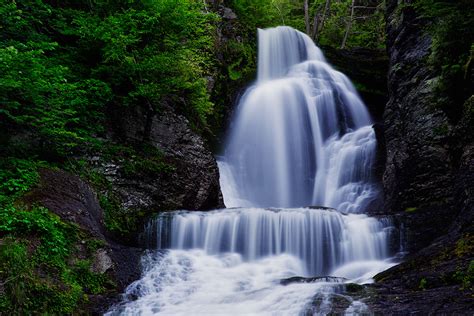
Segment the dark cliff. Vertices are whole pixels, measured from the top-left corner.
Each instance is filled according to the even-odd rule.
[[[435,238],[448,232],[450,225],[467,205],[463,202],[470,199],[466,196],[460,198],[473,184],[468,177],[459,175],[469,173],[469,167],[473,162],[472,151],[473,141],[466,110],[463,119],[454,120],[443,104],[445,99],[455,99],[448,91],[439,91],[444,79],[439,70],[430,63],[430,59],[435,58],[433,37],[429,27],[435,22],[422,14],[422,8],[409,1],[399,4],[395,1],[390,1],[387,8],[387,22],[388,50],[390,58],[390,70],[388,75],[389,99],[384,114],[384,119],[387,160],[383,181],[385,192],[385,212],[400,214],[407,218],[409,250],[417,250],[427,245]],[[463,108],[472,108],[472,99],[467,99],[457,105],[462,116]],[[465,79],[469,85],[470,76]]]
[[[379,49],[358,48],[348,49],[338,49],[327,46],[322,48],[326,58],[334,67],[348,76],[355,86],[369,110],[375,122],[380,123],[382,120],[384,109],[387,102],[387,85],[388,57],[386,51]]]
[[[426,13],[423,1],[388,1],[387,6],[387,47],[390,60],[388,79],[389,100],[384,113],[384,123],[387,157],[383,181],[385,196],[385,213],[394,215],[400,225],[404,228],[406,257],[403,263],[376,276],[375,293],[368,301],[372,311],[391,315],[418,314],[456,313],[460,314],[469,313],[474,307],[472,300],[472,283],[474,268],[472,257],[474,249],[474,216],[474,140],[472,128],[472,67],[469,61],[464,65],[465,74],[454,84],[458,90],[446,88],[449,82],[444,70],[449,66],[450,59],[444,56],[445,65],[439,66],[433,60],[440,59],[445,52],[439,52],[439,43],[442,38],[441,21],[445,16],[438,19]],[[469,36],[460,41],[473,41]],[[449,44],[464,46],[462,42]],[[466,87],[461,93],[458,87]]]

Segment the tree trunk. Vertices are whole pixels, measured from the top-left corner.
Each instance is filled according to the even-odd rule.
[[[306,34],[309,36],[311,36],[310,31],[310,27],[309,10],[309,0],[304,0],[304,12],[305,18]]]
[[[146,106],[147,106],[145,110],[146,111],[145,122],[142,139],[145,143],[146,142],[150,140],[152,124],[153,124],[153,119],[156,114],[156,112],[153,107],[149,100],[146,100]]]
[[[351,13],[349,21],[348,21],[344,37],[341,45],[341,49],[345,48],[346,42],[351,29],[354,17],[355,4],[355,0],[352,0],[351,7]]]
[[[319,14],[315,13],[314,18],[313,25],[312,36],[311,36],[314,41],[316,42],[316,38],[317,40],[319,29],[318,31],[319,25]]]
[[[316,42],[317,40],[318,42],[319,34],[322,32],[324,25],[325,20],[329,11],[330,7],[331,0],[326,0],[325,7],[323,13],[320,24],[319,29],[316,29],[316,33],[314,38]]]

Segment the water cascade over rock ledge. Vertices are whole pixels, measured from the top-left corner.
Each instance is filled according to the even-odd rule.
[[[305,208],[293,209],[273,209],[243,208],[219,210],[208,212],[174,212],[162,215],[148,225],[146,232],[147,240],[155,241],[157,249],[204,249],[207,254],[214,255],[225,253],[238,253],[246,261],[252,261],[273,255],[290,254],[303,261],[304,268],[303,276],[311,276],[331,274],[334,269],[350,262],[359,261],[381,260],[388,257],[387,245],[391,228],[389,220],[382,221],[359,214],[350,214],[344,215],[335,211]]]
[[[368,283],[375,274],[394,265],[389,248],[389,241],[392,229],[390,220],[371,218],[362,213],[380,197],[372,171],[375,158],[376,140],[370,116],[349,79],[326,63],[322,53],[306,35],[287,26],[259,31],[259,66],[257,83],[248,89],[237,108],[224,153],[219,158],[220,179],[225,205],[233,208],[206,212],[180,211],[161,214],[146,226],[145,238],[151,250],[143,258],[143,277],[127,288],[123,302],[112,308],[109,314],[163,314],[186,315],[190,313],[207,315],[272,314],[294,315],[299,313],[326,314],[331,312],[331,298],[340,289],[341,283]],[[346,313],[353,314],[366,312],[365,303],[347,297]],[[306,205],[322,205],[327,208],[305,208]],[[281,280],[305,280],[309,282],[285,282]]]

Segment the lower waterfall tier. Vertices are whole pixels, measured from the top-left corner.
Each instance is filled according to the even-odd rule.
[[[275,209],[241,208],[220,210],[208,212],[175,212],[163,214],[151,222],[146,230],[147,238],[157,249],[203,249],[208,254],[212,255],[228,253],[239,253],[245,261],[253,261],[267,256],[285,254],[293,255],[304,262],[304,269],[301,274],[307,276],[325,275],[350,262],[368,262],[388,258],[388,244],[391,228],[388,220],[380,220],[360,214],[351,214],[345,215],[332,210],[307,208],[289,209]]]

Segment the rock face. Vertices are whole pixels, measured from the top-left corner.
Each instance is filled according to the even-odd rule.
[[[425,28],[428,22],[420,17],[413,7],[401,4],[397,1],[389,1],[387,7],[387,25],[388,49],[390,60],[390,69],[388,78],[389,98],[384,115],[384,120],[387,160],[383,180],[385,192],[385,212],[402,214],[406,225],[408,251],[416,251],[427,245],[435,238],[448,232],[449,226],[462,209],[455,198],[457,194],[456,184],[459,167],[456,151],[452,145],[452,132],[455,127],[442,110],[435,105],[435,89],[439,74],[431,70],[427,60],[431,52],[431,38]],[[468,144],[462,144],[465,148]]]
[[[120,172],[109,172],[109,177],[114,185],[114,189],[118,194],[125,208],[137,210],[152,210],[156,211],[177,209],[200,210],[222,207],[223,205],[219,182],[219,174],[217,164],[213,155],[207,146],[203,138],[191,129],[189,122],[185,117],[177,113],[170,107],[164,106],[162,111],[150,117],[148,113],[139,108],[133,112],[123,113],[114,121],[119,124],[114,129],[126,142],[137,143],[146,140],[164,153],[165,161],[171,166],[171,170],[153,177],[146,177],[127,179],[121,176]],[[145,130],[149,123],[149,132]]]
[[[92,188],[78,177],[64,171],[48,169],[42,169],[40,172],[40,183],[37,188],[28,194],[24,199],[28,204],[38,203],[60,216],[62,220],[75,223],[85,230],[94,237],[100,238],[104,238],[105,233],[104,220],[104,216],[96,195]]]

